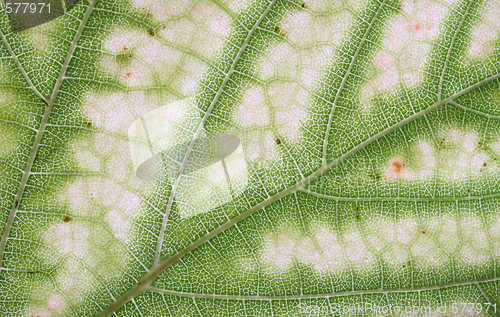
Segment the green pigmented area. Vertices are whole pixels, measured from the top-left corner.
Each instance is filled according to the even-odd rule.
[[[496,193],[495,186],[498,180],[498,157],[484,144],[495,143],[499,138],[498,132],[500,128],[498,120],[489,120],[484,116],[468,112],[450,105],[442,108],[424,118],[420,119],[407,125],[403,128],[378,140],[340,165],[337,170],[330,171],[308,187],[312,191],[338,197],[458,197],[492,195]],[[466,167],[450,167],[450,164],[459,164],[464,158],[457,153],[461,153],[460,145],[450,140],[450,130],[460,127],[459,131],[465,135],[471,133],[477,136],[475,147],[470,154],[466,154],[467,158],[477,155],[485,155],[484,168]],[[400,157],[409,171],[416,173],[416,177],[391,179],[387,176],[387,172],[390,167],[390,160],[395,157]],[[418,150],[420,142],[425,142],[432,150],[431,156],[436,160],[432,168],[425,168],[426,164]],[[429,169],[429,176],[425,178],[418,178],[418,171]],[[454,170],[461,175],[470,168],[469,175],[453,177],[450,171]],[[434,185],[429,187],[429,181]]]
[[[14,202],[12,193],[16,193],[19,182],[22,176],[21,171],[25,165],[26,153],[29,153],[32,144],[35,138],[35,132],[31,128],[39,123],[45,107],[41,101],[28,89],[13,87],[26,87],[27,85],[20,74],[14,73],[15,65],[13,61],[5,58],[8,53],[4,45],[0,45],[0,54],[3,58],[0,67],[2,74],[0,77],[0,149],[0,181],[3,185],[0,194],[0,205],[3,211],[0,217],[0,232],[3,233],[8,217],[8,213],[4,211],[10,210]]]
[[[438,42],[442,43],[446,41],[448,45],[445,47],[451,47],[450,52],[440,51],[436,52],[436,56],[432,58],[429,69],[433,73],[440,72],[440,77],[444,67],[446,74],[442,86],[442,99],[446,98],[467,87],[467,83],[463,83],[457,80],[458,76],[456,76],[464,70],[464,65],[460,60],[466,50],[471,39],[469,35],[472,31],[473,26],[479,22],[478,16],[482,1],[467,3],[466,2],[461,6],[462,10],[458,10],[452,13],[448,21],[445,33]],[[470,80],[465,80],[470,83],[482,75],[477,76],[477,68],[473,71],[470,69],[467,76],[463,77]],[[436,76],[435,81],[429,82],[429,87],[439,85]],[[456,32],[452,33],[453,29]]]
[[[244,287],[246,295],[277,296],[291,294],[321,294],[378,289],[390,290],[423,288],[434,285],[445,285],[472,279],[495,279],[496,263],[500,254],[496,251],[500,241],[496,228],[499,224],[498,211],[500,207],[498,199],[487,199],[481,201],[441,202],[437,201],[381,202],[346,202],[313,198],[305,194],[298,194],[274,204],[265,212],[259,213],[239,224],[238,229],[231,228],[222,236],[212,239],[210,245],[204,245],[183,259],[182,265],[175,265],[158,279],[155,285],[163,289],[204,294],[237,295]],[[332,234],[338,236],[344,257],[351,257],[350,252],[362,246],[350,243],[348,234],[356,230],[363,238],[359,241],[370,254],[371,260],[368,264],[353,260],[328,271],[318,270],[314,264],[303,262],[295,250],[296,257],[286,269],[271,268],[262,258],[265,248],[265,237],[271,234],[280,234],[285,227],[297,237],[314,236],[318,234],[318,225],[329,229]],[[482,255],[485,261],[472,262],[472,255]],[[237,247],[228,247],[227,238],[239,242]],[[406,253],[407,257],[400,257],[399,252]],[[247,259],[243,266],[242,259]]]
[[[334,66],[327,72],[327,76],[323,79],[318,90],[320,97],[311,101],[315,109],[313,113],[311,124],[305,129],[313,133],[310,137],[324,139],[323,135],[329,138],[328,160],[337,155],[332,153],[331,145],[336,142],[325,133],[350,133],[350,137],[341,139],[355,141],[356,134],[351,133],[354,120],[350,120],[348,113],[359,107],[352,104],[354,88],[360,84],[359,78],[363,73],[375,47],[381,40],[381,35],[385,28],[384,22],[396,13],[397,2],[387,1],[379,2],[370,2],[355,20],[351,29],[336,57]],[[327,126],[332,115],[331,130],[327,132],[322,128]],[[321,154],[323,150],[323,144],[314,141]],[[340,149],[333,150],[336,154]]]
[[[232,119],[236,101],[243,95],[243,87],[249,83],[254,83],[252,72],[255,66],[252,61],[260,55],[263,48],[270,42],[276,40],[276,35],[271,31],[284,13],[292,9],[297,9],[296,5],[286,2],[277,1],[261,23],[242,52],[239,51],[249,33],[242,26],[233,31],[223,49],[224,53],[216,57],[212,63],[213,67],[209,68],[197,92],[198,106],[203,114],[208,110],[210,114],[203,128],[210,134],[219,131],[233,130],[229,123]],[[262,192],[270,190],[262,186],[261,178],[276,179],[273,175],[277,171],[261,168],[256,171],[250,170],[249,186],[241,197],[237,197],[233,201],[210,212],[187,219],[180,219],[175,204],[172,208],[165,232],[166,233],[163,254],[167,255],[175,253],[178,249],[196,237],[205,230],[200,228],[215,228],[228,219],[228,215],[235,216],[256,203],[262,197]],[[265,12],[270,3],[257,3],[245,12],[240,14],[239,19],[246,29],[252,29],[261,16],[257,12]],[[279,172],[292,176],[296,168],[291,162],[281,167]],[[234,72],[226,83],[223,76],[234,66]],[[244,137],[241,131],[235,132],[240,138]],[[237,55],[241,55],[236,63]],[[209,106],[215,101],[213,108]],[[216,94],[220,90],[220,97]]]
[[[469,33],[480,18],[478,3],[458,3],[451,9],[426,66],[424,81],[418,88],[398,90],[392,96],[378,95],[369,114],[359,113],[359,90],[369,73],[368,65],[380,47],[389,21],[400,10],[398,1],[370,1],[356,17],[326,73],[307,101],[307,119],[299,128],[305,135],[297,144],[278,133],[274,116],[269,126],[280,140],[277,162],[249,162],[249,187],[236,199],[207,213],[187,219],[180,218],[178,204],[168,205],[174,191],[171,183],[140,184],[128,160],[123,122],[142,115],[140,106],[150,102],[156,106],[188,96],[182,77],[191,68],[207,68],[195,93],[206,132],[246,135],[234,122],[234,114],[248,87],[263,84],[255,74],[266,48],[290,42],[282,22],[290,13],[304,14],[312,4],[256,1],[232,19],[232,29],[213,60],[193,43],[188,44],[165,38],[161,31],[176,19],[161,24],[143,10],[129,10],[132,4],[99,2],[91,15],[64,74],[58,74],[85,10],[82,4],[75,11],[76,18],[65,16],[49,28],[50,41],[45,52],[32,52],[24,34],[5,35],[19,63],[3,43],[0,47],[1,66],[0,86],[0,129],[1,205],[0,230],[4,230],[9,214],[14,215],[2,261],[0,313],[6,314],[35,314],[38,307],[47,308],[52,295],[64,296],[65,308],[50,315],[93,316],[135,285],[153,265],[160,228],[168,212],[161,256],[166,259],[239,215],[246,216],[170,266],[152,283],[156,288],[200,294],[198,299],[148,292],[138,296],[115,314],[126,316],[170,315],[175,316],[213,316],[354,315],[344,310],[356,304],[424,306],[451,308],[453,303],[498,303],[497,266],[500,247],[500,205],[497,192],[499,157],[495,146],[500,139],[498,81],[492,81],[415,120],[407,118],[433,104],[438,98],[453,95],[497,72],[497,50],[485,62],[460,63],[470,38]],[[118,26],[138,32],[147,38],[182,53],[178,61],[145,76],[141,88],[125,87],[120,71],[133,66],[138,48],[120,54],[105,52],[103,42],[114,36]],[[485,155],[487,165],[462,178],[448,179],[451,168],[443,159],[459,161],[458,141],[450,140],[451,131],[474,136],[470,155]],[[424,143],[434,150],[436,161],[427,178],[389,177],[387,171],[393,158],[402,158],[405,168],[416,175],[427,164],[418,146]],[[321,165],[359,145],[358,151],[301,191],[295,184],[318,170]],[[283,244],[271,242],[285,235],[294,246],[288,260],[269,256],[271,247],[282,250]],[[321,237],[335,240],[329,246],[339,246],[338,261],[328,262],[326,271],[315,256],[336,258],[320,245]],[[57,77],[64,80],[49,111],[32,88],[48,99]],[[111,54],[117,69],[112,73],[98,63]],[[35,140],[42,120],[48,122],[40,142]],[[220,8],[222,22],[228,11],[208,2],[207,9]],[[71,278],[81,293],[66,290]],[[407,119],[400,129],[378,133]],[[260,210],[251,216],[247,210],[260,203]],[[66,241],[59,235],[69,228],[73,230]],[[197,19],[198,11],[185,14],[182,18]],[[101,150],[98,140],[116,147]],[[23,173],[31,173],[25,184],[20,184]],[[128,211],[132,215],[126,219],[115,213]],[[132,94],[139,90],[146,90],[144,98]],[[32,146],[38,147],[35,157],[29,158]],[[9,27],[4,14],[0,29]],[[18,190],[22,198],[18,204],[13,200]],[[115,101],[121,108],[106,110]],[[244,300],[233,295],[258,296]],[[102,110],[105,120],[91,111]],[[342,308],[341,313],[321,309]],[[379,315],[405,315],[393,311]],[[110,136],[112,141],[102,141],[103,135]]]
[[[351,316],[356,315],[375,316],[384,315],[405,316],[414,314],[419,315],[438,313],[453,315],[465,309],[478,316],[494,316],[494,305],[498,305],[497,301],[488,296],[489,291],[497,288],[498,282],[487,282],[476,285],[461,285],[446,287],[435,290],[423,290],[419,292],[406,291],[390,292],[386,294],[375,294],[361,291],[350,296],[333,296],[329,298],[281,299],[274,297],[267,298],[259,296],[255,299],[237,300],[229,298],[211,299],[202,298],[194,299],[190,298],[150,293],[139,296],[136,303],[139,305],[153,302],[158,304],[154,309],[146,310],[146,313],[160,313],[173,316],[177,314],[188,316],[198,316],[200,312],[222,316],[247,316],[251,314],[263,316],[271,316],[291,314],[310,316]],[[125,316],[135,309],[130,302],[125,308],[121,316]],[[481,308],[478,304],[476,310],[473,309],[477,303],[482,303]],[[498,291],[493,291],[495,295]]]
[[[116,63],[117,63],[119,67],[124,68],[122,67],[128,66],[132,57],[133,56],[131,52],[129,53],[125,53],[117,55],[116,56]]]
[[[75,37],[75,33],[85,10],[84,6],[79,5],[74,8],[70,14],[66,14],[50,22],[49,26],[45,25],[40,28],[43,40],[49,42],[43,44],[47,49],[41,54],[37,49],[37,40],[34,36],[35,31],[29,30],[16,33],[12,33],[9,22],[3,23],[0,27],[12,52],[16,55],[26,74],[28,74],[33,84],[40,93],[45,96],[49,96],[56,82],[56,79],[67,52],[70,46],[71,40]]]
[[[339,97],[338,108],[332,120],[332,135],[329,139],[329,157],[337,157],[363,140],[431,105],[437,101],[436,95],[438,92],[443,68],[450,69],[456,67],[454,61],[458,55],[462,53],[466,46],[463,37],[463,33],[470,29],[473,19],[471,15],[477,9],[477,5],[472,5],[467,15],[465,15],[466,7],[462,5],[443,22],[442,31],[436,42],[430,54],[424,73],[424,83],[419,87],[412,89],[403,89],[392,98],[384,99],[380,98],[370,107],[374,109],[370,115],[359,113],[359,88],[361,83],[358,78],[364,76],[366,61],[373,57],[369,49],[363,56],[364,49],[360,51],[359,61],[354,65],[354,70],[360,70],[357,75],[354,71],[353,76],[347,77],[346,88]],[[385,31],[384,25],[379,26],[380,31],[376,30],[377,25],[374,25],[375,29],[370,33],[372,37]],[[378,36],[373,39],[369,38],[369,43],[380,41],[382,37]],[[452,94],[443,87],[443,98]],[[446,85],[450,82],[449,77],[445,77]],[[454,32],[464,27],[464,31]],[[348,58],[354,54],[346,54]],[[454,93],[461,89],[454,89]],[[353,86],[348,86],[351,81]],[[336,81],[340,81],[342,77]]]

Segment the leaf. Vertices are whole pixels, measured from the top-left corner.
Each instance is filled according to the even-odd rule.
[[[0,25],[0,158],[1,170],[0,312],[6,316],[206,316],[499,315],[500,204],[499,199],[500,140],[499,1],[422,0],[318,1],[250,0],[118,1],[92,0],[79,2],[70,12],[36,28],[13,33],[4,5]],[[157,152],[169,158],[169,177],[136,177],[140,165],[159,172],[164,161],[149,161]],[[238,145],[207,151],[207,142],[223,134],[238,140]],[[207,161],[207,154],[224,157]]]

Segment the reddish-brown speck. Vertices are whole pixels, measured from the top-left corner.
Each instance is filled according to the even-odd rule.
[[[391,162],[391,166],[396,173],[400,173],[404,166],[404,161],[403,163],[402,159],[396,159]]]

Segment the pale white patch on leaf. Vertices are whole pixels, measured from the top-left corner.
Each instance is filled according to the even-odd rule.
[[[296,257],[298,261],[309,264],[309,263],[313,264],[316,268],[320,269],[324,267],[325,265],[321,258],[321,254],[316,245],[314,240],[309,236],[303,236],[297,241],[296,250]]]
[[[234,115],[234,119],[243,132],[241,139],[245,154],[250,160],[263,159],[271,161],[278,159],[278,154],[276,150],[276,138],[275,134],[272,130],[272,109],[267,97],[264,93],[264,88],[260,86],[254,86],[247,89],[244,93],[241,101],[236,104],[236,110]]]
[[[172,1],[168,0],[130,0],[130,4],[135,7],[139,9],[144,10],[151,13],[155,19],[159,21],[163,21],[167,19],[184,15],[189,9],[195,1],[193,0],[176,0]]]
[[[468,177],[475,177],[491,175],[498,171],[498,165],[485,150],[485,148],[480,146],[481,142],[476,132],[463,130],[451,127],[445,127],[440,134],[437,145],[425,140],[420,141],[415,145],[413,157],[405,158],[398,156],[389,159],[388,164],[385,168],[385,175],[388,180],[396,180],[400,179],[415,180],[427,179],[431,177],[437,177],[445,179],[454,180],[466,179]]]
[[[220,1],[225,4],[226,8],[227,7],[235,13],[238,13],[248,8],[251,4],[255,2],[255,0],[222,0],[224,1]]]
[[[194,99],[190,98],[169,103],[146,114],[132,123],[128,129],[129,143],[135,172],[145,164],[149,164],[151,158],[160,153],[167,153],[171,149],[183,144],[188,145],[195,139],[211,138],[204,130],[197,136],[196,130],[203,122]],[[212,164],[193,171],[185,171],[178,183],[177,193],[175,197],[178,210],[182,218],[187,218],[201,213],[205,213],[231,201],[242,193],[248,183],[248,174],[246,161],[241,143],[239,143],[235,150],[226,157]],[[182,157],[178,161],[172,158],[162,164],[154,174],[161,175],[160,169],[165,167],[164,180],[172,182],[181,174],[171,175],[181,169]],[[247,99],[249,106],[258,103],[257,96],[249,94]],[[250,115],[244,111],[242,115]],[[256,114],[250,114],[253,118]]]
[[[369,112],[371,108],[370,104],[373,97],[378,93],[384,92],[393,94],[403,87],[413,87],[420,83],[424,77],[423,73],[425,64],[432,46],[438,35],[441,23],[446,17],[449,11],[449,7],[442,3],[428,0],[407,0],[402,2],[401,8],[402,12],[398,14],[388,22],[387,33],[384,37],[381,50],[376,53],[372,63],[373,74],[366,83],[362,85],[360,92],[361,112]]]
[[[50,33],[54,31],[54,25],[50,23],[45,23],[33,28],[30,28],[24,31],[27,37],[33,46],[36,52],[41,54],[45,53],[50,46],[50,43],[52,39],[53,35]]]
[[[173,43],[178,47],[183,47],[200,55],[206,58],[211,59],[222,46],[224,39],[229,33],[232,21],[231,17],[212,3],[208,2],[199,2],[192,5],[187,13],[180,18],[169,20],[165,24],[159,31],[159,36],[168,42]]]
[[[90,230],[82,224],[74,222],[70,224],[65,223],[52,226],[44,235],[44,239],[46,243],[54,248],[59,253],[65,256],[70,255],[82,259],[87,256],[92,246],[90,239]]]
[[[65,302],[61,296],[57,295],[54,295],[50,297],[47,304],[47,308],[51,313],[56,314],[56,315],[61,313],[64,310],[65,306]]]
[[[489,239],[488,235],[482,223],[476,218],[463,218],[460,224],[460,229],[462,237],[462,244],[460,252],[461,256],[460,259],[467,264],[474,264],[479,265],[488,261],[491,257],[491,253]]]
[[[336,49],[341,43],[341,39],[347,32],[352,22],[352,13],[347,10],[341,10],[334,12],[329,12],[329,14],[315,15],[309,11],[295,12],[289,14],[282,23],[283,27],[279,34],[284,33],[290,41],[294,50],[287,55],[283,53],[277,54],[274,47],[270,53],[265,54],[261,62],[264,78],[271,78],[273,68],[267,69],[280,55],[287,58],[279,63],[280,68],[274,70],[274,76],[281,76],[286,73],[288,79],[291,75],[294,79],[296,70],[299,69],[299,80],[305,87],[310,88],[319,80],[321,71],[330,63]],[[287,48],[289,44],[279,44],[279,47]],[[284,68],[287,64],[293,64],[293,67]],[[284,52],[288,53],[289,49]]]
[[[91,92],[87,93],[84,99],[83,108],[91,119],[93,124],[98,127],[110,132],[125,135],[132,122],[142,115],[151,110],[157,105],[157,102],[148,98],[143,90],[134,90],[127,93],[98,94]]]
[[[326,227],[318,226],[317,231],[314,237],[321,255],[321,261],[317,261],[316,268],[320,269],[324,269],[323,265],[326,265],[326,269],[337,270],[345,267],[345,257],[344,252],[342,246],[338,240],[337,236],[330,230]]]
[[[96,172],[100,170],[102,166],[102,162],[100,158],[96,156],[94,152],[88,148],[87,147],[83,147],[81,148],[75,149],[74,153],[75,159],[77,162],[81,163],[80,167],[88,168],[89,171]]]
[[[162,82],[168,80],[179,65],[182,55],[179,50],[165,44],[158,38],[150,35],[155,30],[145,31],[147,30],[126,29],[122,27],[115,27],[110,33],[107,39],[104,40],[103,45],[104,52],[98,62],[99,68],[110,76],[115,77],[117,81],[127,87],[133,88],[138,87],[147,87],[158,81]],[[203,71],[198,68],[198,72]]]
[[[242,128],[251,128],[249,127],[257,128],[269,126],[271,121],[270,114],[269,106],[266,102],[262,87],[253,87],[247,90],[244,95],[241,103],[238,107],[236,111],[236,120]]]
[[[500,2],[496,1],[489,1],[485,3],[485,7],[481,22],[477,25],[474,28],[471,35],[472,40],[469,45],[467,52],[468,56],[473,59],[480,59],[485,57],[490,54],[493,50],[495,42],[498,37],[500,30],[500,20],[497,18],[500,14]]]
[[[271,233],[267,235],[264,239],[264,249],[262,254],[262,258],[263,262],[269,265],[269,270],[279,269],[279,271],[283,271],[289,268],[292,263],[295,252],[295,248],[297,243],[296,238],[294,234],[285,229],[281,232],[277,234]]]
[[[366,270],[370,269],[374,263],[375,259],[373,252],[368,248],[365,242],[362,233],[358,230],[354,228],[347,230],[342,237],[344,247],[344,251],[346,255],[348,262],[353,268],[357,268],[359,270]]]
[[[382,218],[364,223],[359,227],[353,226],[341,232],[338,237],[335,229],[319,224],[314,224],[304,233],[300,234],[289,229],[278,229],[267,232],[264,239],[261,260],[266,266],[269,273],[284,272],[291,268],[295,260],[326,274],[339,274],[349,269],[354,269],[360,272],[371,270],[380,257],[386,263],[395,270],[417,266],[421,268],[438,268],[457,260],[465,265],[479,267],[487,264],[500,254],[500,235],[497,230],[500,226],[500,221],[497,216],[488,221],[494,224],[487,230],[483,219],[474,216],[459,218],[447,215],[427,219],[423,224],[416,218],[396,220]]]
[[[226,167],[224,167],[221,161],[187,175],[183,175],[181,178],[175,199],[176,199],[181,218],[188,218],[198,214],[205,213],[231,201],[235,198],[242,194],[248,185],[248,176],[247,165],[241,144],[231,155],[227,156],[224,160]],[[224,172],[227,167],[228,175]]]
[[[276,78],[297,78],[297,68],[299,61],[299,57],[295,48],[293,48],[289,43],[280,43],[273,47],[271,46],[267,48],[263,55],[259,64],[259,74],[262,79],[267,81]]]
[[[340,46],[342,37],[346,34],[352,22],[352,11],[340,3],[313,3],[310,11],[308,7],[309,3],[304,3],[305,9],[287,14],[282,23],[275,27],[274,32],[288,40],[274,42],[265,48],[263,53],[259,58],[255,69],[264,84],[259,86],[245,87],[242,100],[236,104],[234,118],[235,122],[243,131],[242,140],[247,157],[251,160],[277,161],[281,156],[280,144],[284,142],[293,142],[295,146],[301,146],[302,126],[308,115],[307,103],[311,91],[319,82],[323,72],[331,63],[336,49]],[[313,12],[318,10],[321,14]]]
[[[440,247],[448,254],[455,254],[459,248],[461,244],[461,239],[459,227],[459,223],[456,218],[448,217],[443,217],[441,221],[441,227],[439,231],[436,235],[436,238]]]

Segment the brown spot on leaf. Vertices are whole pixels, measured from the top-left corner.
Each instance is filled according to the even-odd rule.
[[[398,158],[391,161],[391,168],[392,168],[394,172],[399,173],[401,172],[404,166],[404,163],[402,159]]]
[[[277,145],[280,145],[282,143],[280,139],[279,138],[275,140],[277,141],[275,141]]]
[[[148,35],[152,37],[155,36],[155,31],[153,29],[149,29],[148,31]]]
[[[68,216],[64,216],[63,219],[64,222],[67,223],[71,222],[73,219],[72,217]]]

